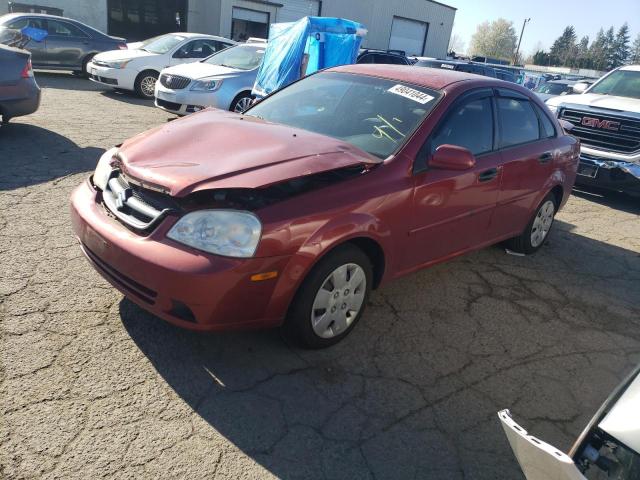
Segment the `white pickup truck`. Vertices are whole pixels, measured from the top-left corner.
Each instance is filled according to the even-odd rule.
[[[631,65],[618,68],[610,72],[580,94],[553,97],[545,103],[561,119],[573,124],[572,134],[581,140],[581,153],[576,184],[588,185],[618,191],[622,191],[635,196],[640,196],[640,65]]]

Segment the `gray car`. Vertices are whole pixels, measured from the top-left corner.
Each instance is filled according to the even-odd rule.
[[[249,107],[253,99],[251,93],[259,67],[265,52],[266,44],[254,43],[247,43],[225,49],[201,61],[174,66],[163,70],[155,87],[156,106],[166,111],[180,115],[184,115],[196,112],[207,107],[212,107],[240,112]]]
[[[14,13],[0,16],[0,26],[18,30],[28,27],[32,27],[47,31],[48,35],[42,43],[30,42],[26,47],[32,54],[33,67],[38,69],[69,70],[79,73],[86,73],[86,65],[96,53],[112,50],[127,49],[126,40],[122,38],[112,37],[82,23],[72,19],[50,15],[26,13]]]
[[[2,117],[2,123],[7,123],[11,118],[31,114],[38,109],[40,102],[40,90],[34,78],[31,63],[31,54],[25,50],[0,44],[0,117]]]

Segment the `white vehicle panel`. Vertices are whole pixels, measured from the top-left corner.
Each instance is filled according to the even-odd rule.
[[[509,410],[502,410],[497,414],[514,453],[524,473],[527,480],[587,480],[577,468],[571,457],[552,446],[530,435],[511,418]]]

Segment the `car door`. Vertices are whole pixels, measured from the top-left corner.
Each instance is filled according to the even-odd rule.
[[[32,53],[32,63],[35,68],[47,65],[46,64],[47,59],[46,52],[46,39],[41,42],[37,42],[33,40],[29,41],[25,48]],[[45,18],[37,17],[21,17],[5,25],[8,28],[17,30],[21,30],[26,27],[36,28],[47,31],[47,22]]]
[[[48,19],[47,24],[48,35],[46,39],[46,47],[47,65],[54,67],[68,67],[77,68],[82,66],[83,60],[90,49],[91,38],[84,31],[72,23],[60,20]]]
[[[542,110],[525,95],[510,89],[498,89],[496,93],[495,104],[498,121],[498,146],[502,155],[502,176],[497,208],[491,226],[491,233],[494,238],[521,232],[529,220],[540,193],[552,174],[554,166],[553,138],[557,133],[553,124]]]
[[[406,265],[422,265],[486,243],[490,221],[498,198],[500,175],[500,154],[494,150],[495,134],[495,122],[491,89],[480,89],[465,95],[452,105],[424,145],[414,167],[413,226],[410,232],[412,249],[407,252]],[[476,163],[472,169],[461,171],[440,170],[429,167],[429,158],[438,147],[445,144],[460,146],[468,149],[475,155]]]

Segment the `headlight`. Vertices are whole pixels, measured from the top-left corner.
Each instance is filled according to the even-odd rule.
[[[199,91],[214,91],[220,88],[222,83],[222,79],[204,79],[195,81],[190,90]]]
[[[124,61],[120,61],[108,62],[107,64],[109,68],[120,69],[122,69],[126,67],[126,65],[132,60],[122,60]]]
[[[105,190],[111,174],[113,169],[111,163],[113,157],[117,151],[116,146],[106,152],[101,156],[99,160],[93,176],[93,182],[96,187],[103,191]]]
[[[180,219],[168,232],[167,237],[176,241],[200,250],[224,256],[246,258],[253,256],[257,248],[261,234],[261,224],[258,218],[250,212],[227,210],[203,210],[189,213]]]

